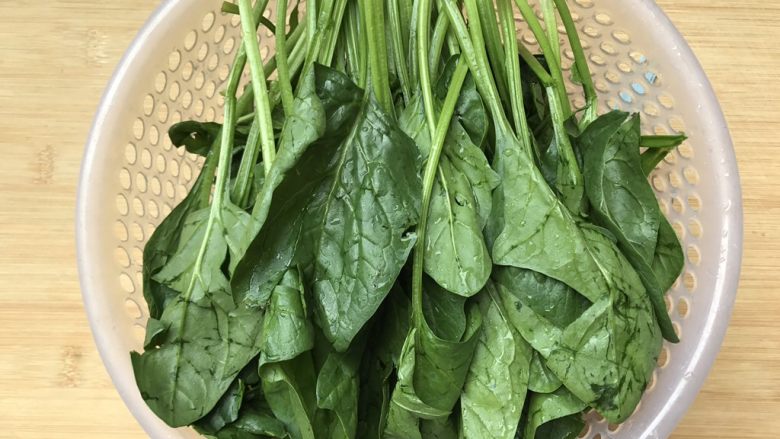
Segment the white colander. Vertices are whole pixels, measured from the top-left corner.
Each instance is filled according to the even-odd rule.
[[[240,41],[237,17],[220,13],[221,0],[168,0],[154,13],[126,53],[103,97],[86,147],[78,196],[77,239],[80,277],[85,306],[100,354],[123,400],[152,438],[195,438],[193,431],[166,427],[146,406],[136,388],[128,352],[141,349],[147,313],[141,290],[142,249],[156,226],[186,194],[202,163],[195,157],[171,146],[166,134],[169,125],[185,119],[221,121],[223,98],[219,95]],[[687,256],[684,272],[667,297],[667,304],[682,342],[665,345],[648,391],[636,413],[622,426],[608,425],[593,412],[589,416],[588,438],[652,439],[668,437],[695,397],[717,353],[727,327],[739,277],[742,236],[742,208],[738,174],[733,148],[723,115],[711,87],[693,53],[675,28],[652,0],[574,0],[570,4],[589,59],[603,110],[617,108],[641,113],[644,133],[662,134],[685,131],[690,139],[666,159],[650,178],[663,208],[681,239]],[[534,45],[532,34],[519,23],[522,43]],[[261,35],[263,57],[273,51],[266,33]],[[576,87],[569,85],[576,106],[585,104]],[[564,49],[564,68],[571,68],[572,52]]]

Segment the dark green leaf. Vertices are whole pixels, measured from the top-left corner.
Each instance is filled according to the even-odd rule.
[[[483,145],[487,137],[490,121],[481,96],[477,90],[475,82],[471,74],[469,74],[464,81],[456,106],[453,120],[458,122],[465,129],[474,145],[480,147]],[[435,86],[434,92],[436,97],[441,101],[445,99],[458,59],[457,55],[449,58]]]
[[[641,169],[644,176],[649,176],[667,155],[673,151],[673,148],[657,148],[655,149],[649,149],[641,154]]]
[[[257,343],[263,315],[243,307],[228,311],[210,300],[188,301],[179,296],[166,306],[160,320],[168,329],[158,342],[159,346],[139,354],[133,351],[131,358],[136,380],[142,396],[152,410],[170,426],[188,425],[206,415],[217,403],[241,370],[260,351]]]
[[[388,439],[423,439],[420,433],[419,424],[419,418],[409,411],[394,403],[390,403],[387,421],[387,425],[385,429],[383,438]]]
[[[542,317],[559,327],[564,328],[576,320],[591,305],[590,301],[565,284],[561,282],[534,271],[512,267],[495,267],[493,277],[496,282],[511,291],[522,304],[529,307]]]
[[[255,222],[255,228],[247,232],[242,242],[245,247],[245,257],[237,263],[231,281],[236,302],[247,301],[254,306],[265,306],[273,289],[280,281],[291,264],[300,225],[299,217],[308,200],[306,189],[311,187],[299,186],[301,163],[309,147],[325,133],[326,109],[315,92],[316,79],[312,73],[305,82],[295,101],[293,113],[286,120],[276,159],[255,201],[252,215]]]
[[[211,433],[201,427],[196,426],[196,430],[208,437],[213,437],[217,439],[255,439],[278,438],[288,438],[289,436],[283,423],[277,420],[264,401],[254,401],[243,405],[237,420],[221,429],[217,432]]]
[[[280,283],[273,290],[265,316],[261,338],[261,350],[260,365],[290,360],[302,353],[311,349],[314,344],[314,334],[312,325],[310,321],[304,295],[303,284],[298,269],[292,268],[284,274]]]
[[[673,149],[679,146],[688,139],[685,134],[678,134],[676,135],[663,135],[641,136],[640,141],[640,146],[649,149]]]
[[[454,415],[449,418],[442,420],[422,420],[420,423],[420,433],[423,438],[428,439],[458,439],[459,437],[457,419]]]
[[[456,294],[469,297],[479,292],[484,286],[490,274],[492,262],[482,234],[492,207],[492,191],[499,185],[498,176],[491,169],[483,152],[471,142],[459,124],[455,123],[451,127],[439,165],[439,170],[433,189],[429,213],[425,250],[425,271],[443,287]]]
[[[584,152],[586,193],[593,207],[593,215],[597,221],[615,235],[624,253],[639,274],[653,304],[657,320],[665,338],[671,341],[678,341],[666,309],[664,297],[665,291],[658,276],[672,276],[676,278],[683,266],[671,267],[672,274],[657,273],[651,268],[655,257],[661,223],[665,222],[654,193],[642,170],[639,152],[640,132],[638,116],[630,117],[625,113],[615,111],[597,118],[585,131],[579,139]]]
[[[411,412],[418,417],[426,419],[442,419],[448,417],[459,397],[478,341],[482,323],[481,314],[476,304],[468,305],[464,311],[465,299],[451,294],[427,281],[425,299],[439,303],[428,305],[428,309],[448,307],[454,308],[451,302],[459,300],[458,315],[465,315],[465,329],[461,331],[458,324],[439,325],[436,329],[432,328],[426,318],[422,317],[422,327],[411,330],[407,337],[398,368],[398,381],[392,397],[392,402]]]
[[[322,155],[316,158],[316,170],[305,174],[306,180],[320,183],[305,214],[304,237],[301,241],[303,260],[314,265],[311,281],[318,318],[326,336],[340,352],[345,350],[353,338],[377,309],[389,291],[404,264],[415,241],[415,235],[408,230],[417,223],[420,200],[421,183],[417,168],[418,158],[415,146],[380,109],[374,101],[366,101],[346,137],[334,148],[317,148]]]
[[[660,332],[653,315],[653,311],[639,278],[625,258],[610,241],[596,231],[582,229],[589,251],[598,256],[598,266],[608,283],[608,291],[571,324],[564,328],[559,328],[516,299],[505,284],[499,284],[499,291],[510,315],[509,319],[534,348],[544,357],[549,368],[575,396],[594,407],[611,422],[619,423],[625,420],[635,409],[651,375],[661,346]]]
[[[655,249],[661,213],[655,196],[641,169],[639,157],[639,117],[615,111],[595,119],[579,138],[585,161],[585,181],[587,195],[600,222],[616,236],[622,245],[632,247],[639,256],[646,260],[651,260]]]
[[[363,343],[355,343],[347,353],[332,352],[328,357],[320,371],[317,381],[317,404],[319,408],[332,411],[335,416],[335,424],[332,428],[331,437],[354,439],[356,437],[358,420],[359,376],[360,361],[362,357]]]
[[[197,422],[198,427],[204,431],[213,434],[218,432],[228,425],[236,421],[239,417],[239,412],[241,408],[245,390],[245,385],[242,380],[237,379],[220,399],[214,409],[205,417]]]
[[[513,439],[522,413],[529,381],[529,370],[533,354],[533,350],[508,320],[499,296],[492,283],[487,283],[486,292],[482,294],[480,302],[483,319],[483,329],[472,361],[461,398],[461,407],[463,438],[469,439],[496,438]]]
[[[528,387],[530,391],[537,393],[551,393],[563,386],[560,380],[547,366],[542,356],[536,351],[534,351],[531,363],[529,377],[529,383]]]
[[[179,292],[154,279],[158,272],[163,269],[176,252],[180,245],[182,232],[186,220],[193,212],[205,208],[208,204],[208,194],[212,186],[217,162],[217,154],[211,152],[207,157],[203,168],[191,191],[183,201],[177,206],[171,212],[156,229],[144,247],[143,258],[143,290],[144,298],[149,308],[150,317],[155,319],[159,318],[168,302],[177,296]],[[152,326],[153,332],[156,327]]]
[[[211,150],[212,146],[219,136],[221,129],[221,125],[216,123],[210,122],[203,123],[195,121],[185,121],[174,124],[169,130],[168,136],[175,147],[184,146],[188,152],[206,157]]]
[[[316,409],[315,393],[316,381],[313,364],[311,358],[308,354],[302,354],[294,359],[281,363],[273,363],[262,367],[260,373],[265,397],[274,415],[286,428],[292,439],[315,439],[315,430],[312,424]]]
[[[490,274],[492,261],[482,233],[492,209],[492,192],[499,183],[498,175],[491,169],[482,150],[472,143],[463,127],[457,122],[453,122],[447,135],[431,196],[424,259],[426,273],[449,291],[468,298],[479,292],[485,284]],[[411,103],[401,114],[400,125],[408,135],[414,139],[422,155],[426,159],[430,145],[430,136],[423,112],[421,98],[414,96]]]
[[[564,388],[562,388],[552,393],[544,394],[534,394],[530,395],[528,419],[521,439],[575,439],[585,426],[580,413],[588,406]]]

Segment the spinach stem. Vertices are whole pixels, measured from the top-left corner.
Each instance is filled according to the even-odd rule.
[[[222,212],[228,179],[230,175],[230,163],[234,140],[236,119],[237,91],[248,57],[248,52],[239,50],[231,69],[226,86],[224,112],[224,120],[219,145],[219,154],[216,172],[216,181],[206,229],[198,252],[190,281],[184,295],[184,300],[189,301],[194,290],[196,282],[200,280],[200,270],[207,252],[208,246],[211,241],[210,237],[217,221],[222,221]],[[182,318],[182,322],[186,318],[186,314]],[[207,195],[210,191],[204,191]]]
[[[546,33],[534,12],[526,0],[515,0],[520,12],[537,40],[544,56],[549,66],[550,74],[552,81],[552,86],[560,103],[559,107],[563,110],[564,114],[563,118],[567,119],[571,113],[570,103],[569,103],[561,68],[554,50]]]
[[[320,55],[319,62],[324,65],[330,65],[334,55],[340,32],[337,31],[341,29],[347,4],[347,0],[336,0],[335,7],[335,12],[330,16],[325,25],[326,45]]]
[[[394,116],[394,108],[389,81],[388,58],[388,51],[385,37],[384,26],[384,11],[383,0],[359,0],[362,6],[364,19],[366,23],[366,32],[368,40],[368,55],[370,66],[371,84],[373,88],[374,94],[380,106],[387,114]]]
[[[546,88],[553,86],[553,80],[552,78],[545,68],[527,48],[523,45],[518,45],[518,52],[520,56]]]
[[[509,94],[507,80],[504,68],[505,64],[505,55],[502,49],[501,35],[497,23],[495,10],[493,1],[486,1],[480,0],[472,3],[476,5],[476,13],[473,17],[478,17],[478,26],[482,31],[483,41],[484,45],[487,50],[487,55],[497,88],[502,104],[506,104]],[[470,24],[473,20],[472,16],[472,11],[469,9],[469,16]],[[467,0],[467,9],[468,5],[469,1]]]
[[[551,51],[550,55],[556,59],[556,65],[560,66],[561,64],[559,35],[557,27],[557,20],[555,10],[555,5],[552,0],[540,0],[540,6],[541,8],[548,40]]]
[[[262,154],[265,173],[269,173],[275,157],[275,143],[266,80],[258,43],[255,21],[251,11],[251,0],[239,0],[239,6],[241,17],[242,32],[253,85],[256,117],[260,130]]]
[[[417,33],[419,17],[419,2],[423,0],[413,0],[413,5],[411,11],[409,31],[409,36],[408,59],[407,64],[410,83],[415,84],[419,83],[419,76],[418,72],[419,68],[417,45]]]
[[[428,58],[430,31],[430,24],[432,8],[431,0],[420,0],[418,4],[417,17],[418,15],[417,28],[417,58],[419,62],[418,66],[420,83],[424,106],[424,110],[430,133],[434,133],[436,126],[436,118],[435,114],[433,96]]]
[[[254,116],[254,112],[249,110],[253,102],[254,94],[251,82],[246,87],[242,95],[238,98],[237,107],[237,115],[240,115],[239,123],[246,122],[243,118],[250,114]],[[305,40],[300,39],[304,34],[305,30],[305,26],[298,26],[287,36],[288,47],[293,46],[293,53],[301,48],[305,46]],[[277,68],[277,64],[276,55],[274,54],[263,67],[264,73],[266,77],[270,76]]]
[[[423,324],[422,289],[422,282],[424,267],[424,256],[426,244],[426,232],[429,208],[440,159],[459,96],[468,71],[468,66],[464,60],[460,59],[456,68],[435,129],[432,136],[432,141],[423,179],[423,195],[420,214],[420,219],[418,223],[418,235],[414,250],[412,284],[412,301],[414,325],[421,328]],[[420,58],[421,63],[427,63],[426,58]]]
[[[428,53],[428,61],[431,77],[436,77],[438,73],[438,68],[441,62],[441,57],[444,45],[447,35],[449,35],[449,23],[446,14],[439,14],[435,23],[430,49]]]
[[[409,76],[406,61],[404,44],[402,34],[401,21],[398,0],[388,0],[387,5],[390,31],[392,42],[394,48],[392,52],[400,85],[405,104],[408,104],[411,99],[411,90],[409,80]]]
[[[305,20],[306,18],[307,36],[307,53],[311,52],[315,43],[317,39],[317,0],[308,0],[306,3],[306,13]]]
[[[365,50],[363,50],[364,35],[361,33],[360,18],[358,7],[356,2],[350,2],[347,14],[346,29],[347,53],[349,74],[352,80],[358,84],[361,88],[365,87],[365,81],[360,79],[365,77]]]
[[[518,137],[528,150],[532,150],[531,134],[524,107],[520,65],[518,55],[518,45],[516,35],[516,28],[514,20],[514,14],[511,0],[498,0],[499,15],[505,37],[505,59],[512,112],[515,129]]]
[[[448,26],[448,31],[446,35],[447,44],[450,56],[455,55],[460,53],[460,49],[457,38],[449,29],[449,21],[445,20]],[[436,0],[437,13],[441,16],[447,14],[442,13],[442,0]],[[462,0],[458,0],[460,4],[461,1]]]
[[[288,118],[292,114],[294,101],[291,79],[288,62],[288,58],[286,34],[287,0],[277,0],[277,28],[275,33],[276,43],[276,55],[278,74],[278,81],[281,92],[281,99],[285,114]]]
[[[479,91],[482,95],[492,115],[497,128],[505,133],[512,131],[500,102],[499,96],[489,68],[479,25],[478,15],[472,0],[466,0],[467,9],[470,3],[474,12],[469,11],[469,16],[474,18],[469,22],[473,26],[471,36],[461,14],[460,9],[454,0],[442,0],[443,9],[448,16],[450,23],[459,42],[463,55],[467,61]],[[473,37],[475,41],[471,42]]]
[[[554,0],[568,37],[575,61],[573,66],[576,70],[583,87],[587,107],[581,122],[582,129],[598,117],[598,97],[578,32],[566,0]]]

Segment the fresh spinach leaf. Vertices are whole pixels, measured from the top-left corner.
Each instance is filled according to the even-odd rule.
[[[179,147],[184,146],[189,153],[200,155],[206,157],[211,150],[214,142],[218,140],[222,126],[217,123],[209,122],[203,123],[195,121],[184,121],[172,125],[168,133],[170,139],[173,145]]]
[[[433,303],[423,306],[428,309],[449,308],[457,312],[453,322],[432,327],[426,315],[421,320],[421,327],[412,329],[406,339],[398,368],[398,382],[392,396],[392,402],[424,419],[440,419],[448,417],[459,398],[478,342],[482,324],[481,314],[476,304],[466,305],[465,299],[450,293],[429,280],[426,284],[423,299]],[[458,322],[462,315],[466,324],[462,327]]]
[[[470,297],[479,292],[488,280],[492,264],[489,252],[482,233],[492,209],[492,192],[499,184],[497,174],[491,169],[483,151],[472,143],[463,127],[455,120],[450,126],[438,165],[438,170],[432,191],[425,237],[425,251],[424,264],[425,272],[446,289],[461,296]],[[430,146],[430,133],[426,124],[421,98],[415,96],[401,116],[400,125],[408,135],[414,139],[423,157],[427,158]]]
[[[640,136],[639,117],[616,111],[599,117],[585,131],[580,138],[586,165],[585,179],[587,195],[593,207],[593,214],[597,221],[616,236],[623,252],[640,275],[654,307],[656,317],[665,338],[674,342],[678,340],[667,312],[664,297],[669,285],[663,285],[658,278],[665,273],[655,273],[652,267],[658,241],[661,222],[665,222],[652,189],[643,172],[639,152]],[[682,264],[670,267],[672,276],[676,278],[682,268]]]
[[[273,363],[262,367],[260,371],[263,392],[273,414],[286,428],[292,439],[314,439],[316,431],[312,423],[316,410],[315,392],[316,382],[314,367],[311,357],[305,353],[294,359],[280,363]]]
[[[584,422],[580,413],[588,406],[563,387],[562,388],[552,393],[542,394],[531,394],[529,400],[528,420],[523,431],[522,439],[545,439],[549,438],[562,439],[573,439],[577,437],[584,427]]]
[[[261,336],[261,346],[260,367],[268,363],[274,363],[290,360],[313,348],[314,342],[314,331],[310,320],[303,288],[303,282],[298,269],[292,268],[284,274],[280,283],[274,288],[265,314]]]
[[[488,132],[490,127],[490,121],[481,96],[477,90],[473,77],[469,74],[464,81],[455,109],[454,120],[458,122],[468,134],[472,143],[478,147],[482,147],[487,139]],[[436,98],[443,102],[448,91],[458,60],[458,56],[452,56],[447,61],[433,91]]]
[[[244,382],[240,379],[236,379],[225,394],[221,397],[215,408],[205,417],[198,421],[197,425],[201,430],[211,434],[217,433],[229,424],[233,423],[238,419],[244,396],[245,388]]]
[[[178,295],[178,291],[156,280],[155,276],[164,268],[180,246],[182,231],[190,214],[208,206],[208,193],[213,184],[214,174],[218,159],[218,153],[212,152],[207,156],[203,169],[190,192],[180,204],[175,207],[156,229],[144,247],[143,258],[143,269],[142,273],[144,298],[149,308],[150,318],[158,319],[169,302]],[[153,325],[146,326],[155,330]]]
[[[590,301],[565,284],[561,282],[534,271],[512,267],[495,267],[493,274],[493,278],[498,284],[503,285],[522,302],[523,306],[528,306],[541,316],[560,328],[564,328],[575,321],[591,305]]]
[[[359,370],[364,343],[356,343],[347,353],[332,352],[327,358],[319,373],[316,392],[317,396],[317,404],[320,409],[333,411],[335,418],[331,428],[331,437],[355,439],[357,433],[359,388],[360,381]]]
[[[247,301],[253,306],[265,306],[273,289],[281,280],[291,263],[300,224],[296,218],[305,207],[306,197],[292,198],[303,188],[297,187],[297,182],[286,176],[299,170],[299,163],[311,145],[325,133],[326,110],[316,93],[316,78],[314,73],[304,80],[303,86],[294,103],[294,112],[286,120],[277,156],[254,203],[252,214],[256,226],[247,231],[242,240],[245,257],[235,263],[234,275],[231,280],[234,297],[237,303]]]
[[[306,210],[301,251],[305,262],[311,261],[313,268],[310,281],[315,299],[315,311],[325,334],[337,350],[344,351],[354,337],[379,307],[392,286],[411,250],[416,238],[410,230],[417,222],[420,200],[420,178],[417,169],[418,156],[414,144],[378,106],[373,100],[367,99],[345,138],[333,148],[318,148],[322,155],[316,158],[318,171],[305,177],[319,183]]]
[[[533,354],[533,350],[507,318],[503,305],[494,286],[490,282],[479,300],[483,317],[483,329],[466,380],[461,398],[461,407],[463,438],[474,438],[479,439],[487,437],[513,439],[522,413],[529,382],[530,367]]]
[[[528,389],[533,392],[538,393],[551,393],[559,389],[562,385],[561,380],[547,367],[543,358],[537,351],[534,351],[530,367]]]
[[[263,315],[241,306],[228,312],[211,300],[189,301],[182,296],[176,296],[165,308],[160,320],[167,329],[158,336],[158,346],[141,354],[133,352],[131,358],[136,381],[142,396],[152,410],[170,426],[182,426],[191,424],[211,411],[242,369],[259,351],[258,341]]]
[[[639,278],[625,258],[606,237],[593,230],[583,229],[590,251],[598,255],[599,270],[603,270],[609,283],[608,293],[596,301],[576,320],[564,328],[556,326],[517,299],[507,290],[512,287],[499,283],[498,287],[503,301],[508,304],[507,310],[512,312],[510,319],[527,341],[544,357],[549,368],[573,394],[596,409],[611,422],[620,423],[629,416],[637,405],[652,372],[661,346],[660,331],[655,320],[651,306]]]

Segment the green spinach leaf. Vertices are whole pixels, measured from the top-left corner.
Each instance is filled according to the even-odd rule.
[[[293,359],[302,353],[312,349],[314,344],[314,330],[309,318],[303,287],[302,279],[298,269],[292,268],[284,274],[281,283],[274,288],[265,314],[261,336],[261,346],[260,367],[268,363],[274,363]]]
[[[522,413],[529,382],[529,374],[533,350],[508,320],[498,293],[490,282],[480,300],[481,310],[483,317],[483,329],[469,371],[461,398],[461,408],[463,437],[479,439],[487,437],[513,439]]]
[[[588,406],[564,388],[562,388],[552,393],[544,394],[531,394],[529,404],[528,419],[523,432],[522,439],[545,439],[549,438],[564,439],[573,439],[577,437],[584,427],[584,422],[580,413]]]
[[[587,195],[593,206],[593,214],[597,221],[617,237],[620,247],[639,274],[653,304],[657,320],[665,338],[674,342],[678,340],[665,307],[664,296],[669,286],[662,283],[659,277],[672,276],[676,278],[683,266],[668,266],[672,274],[655,272],[652,267],[655,257],[661,223],[665,222],[652,189],[642,170],[639,152],[640,136],[639,117],[616,111],[599,117],[585,131],[580,138],[586,165],[585,179]]]
[[[177,296],[164,310],[160,321],[167,329],[158,336],[157,346],[140,354],[133,351],[131,358],[136,380],[142,395],[152,411],[172,427],[188,425],[201,418],[211,411],[242,369],[259,351],[259,334],[262,323],[262,314],[242,306],[228,311],[210,300],[188,301],[182,296]]]
[[[316,380],[313,363],[311,357],[305,353],[287,362],[269,364],[261,368],[260,372],[264,394],[273,414],[286,428],[292,439],[314,439],[316,431],[312,423],[316,413],[316,405],[315,396]]]

